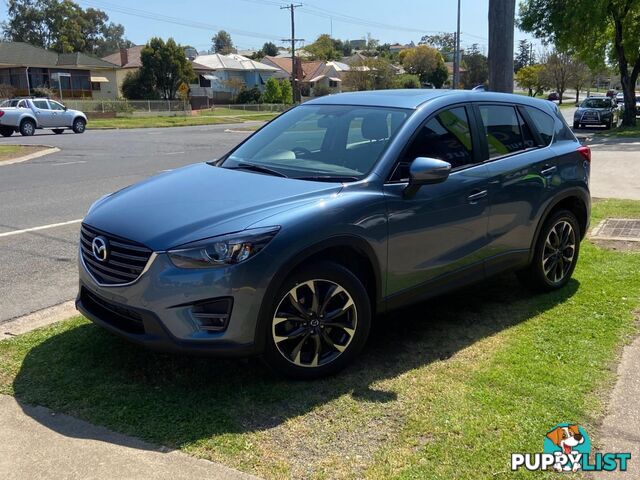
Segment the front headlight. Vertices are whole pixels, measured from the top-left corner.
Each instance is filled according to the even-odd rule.
[[[172,263],[178,268],[208,268],[236,264],[247,260],[263,249],[273,238],[279,230],[279,226],[250,229],[235,233],[211,238],[188,245],[184,248],[168,251],[167,253]]]

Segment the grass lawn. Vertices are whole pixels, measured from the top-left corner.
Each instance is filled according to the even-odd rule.
[[[209,115],[187,116],[176,116],[166,117],[162,116],[150,117],[123,117],[108,119],[90,119],[87,125],[87,129],[111,129],[144,128],[167,127],[206,125],[235,123],[241,123],[247,121],[264,121],[271,120],[277,114],[263,113],[243,113],[244,114],[232,115]]]
[[[620,126],[611,130],[605,130],[594,133],[599,137],[624,138],[629,137],[640,137],[640,119],[638,123],[635,127]]]
[[[0,342],[0,393],[14,395],[26,403],[43,405],[107,427],[270,478],[414,478],[427,479],[512,478],[509,468],[510,452],[542,452],[544,434],[559,422],[580,422],[598,444],[597,428],[614,375],[612,369],[623,344],[637,332],[634,313],[640,305],[640,254],[606,251],[586,241],[573,279],[564,290],[548,294],[533,294],[520,287],[509,274],[379,319],[365,352],[352,367],[336,377],[314,382],[292,382],[275,377],[256,360],[238,361],[157,355],[129,344],[78,318]],[[600,201],[594,205],[592,226],[606,216],[640,217],[640,201]],[[555,473],[526,473],[519,476],[556,478]]]
[[[0,145],[0,162],[13,159],[19,157],[30,154],[43,149],[42,147],[36,146],[7,145]]]

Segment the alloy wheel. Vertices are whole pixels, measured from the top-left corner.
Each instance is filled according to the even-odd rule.
[[[576,238],[574,230],[570,223],[565,220],[561,220],[554,225],[550,230],[545,241],[542,257],[542,266],[544,274],[548,281],[555,284],[561,282],[569,272],[574,261],[576,249]]]
[[[356,305],[348,291],[333,281],[321,279],[314,279],[296,285],[287,292],[279,303],[272,320],[272,336],[278,351],[287,360],[298,367],[317,367],[329,364],[341,355],[351,343],[358,325]]]

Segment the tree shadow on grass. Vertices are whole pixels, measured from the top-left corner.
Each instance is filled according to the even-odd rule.
[[[358,402],[388,402],[396,400],[396,393],[372,388],[374,383],[440,360],[446,361],[457,352],[484,338],[520,323],[563,302],[577,291],[579,283],[574,279],[562,290],[546,294],[533,294],[516,283],[512,275],[505,275],[465,289],[377,318],[367,346],[356,362],[339,375],[314,382],[295,382],[273,375],[258,359],[232,360],[156,354],[129,343],[91,324],[83,324],[54,336],[28,351],[13,385],[16,397],[26,404],[43,405],[140,438],[176,448],[216,436],[264,430],[280,425],[287,420],[307,413],[316,407],[347,393]],[[79,436],[78,432],[59,431],[65,435]],[[39,417],[37,421],[46,422],[46,417]],[[57,429],[53,421],[49,428]]]

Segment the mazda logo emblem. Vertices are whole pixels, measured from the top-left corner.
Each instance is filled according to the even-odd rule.
[[[108,250],[108,242],[106,238],[101,236],[98,236],[93,239],[92,244],[92,252],[95,259],[101,262],[106,262],[108,258],[109,251]]]

